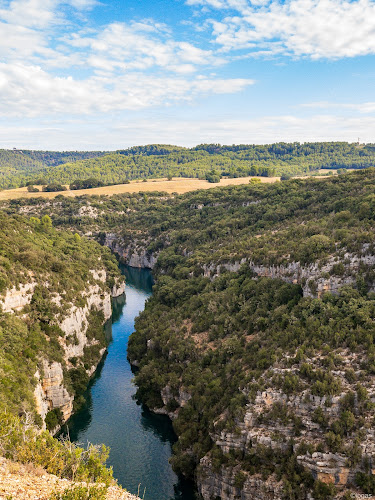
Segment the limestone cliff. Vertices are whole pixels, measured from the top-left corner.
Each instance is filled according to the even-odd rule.
[[[363,252],[359,255],[345,252],[340,260],[341,265],[338,272],[337,267],[338,261],[337,257],[331,257],[321,262],[318,261],[308,265],[303,265],[299,262],[291,262],[285,265],[269,266],[255,263],[250,258],[243,258],[239,261],[231,262],[223,262],[218,265],[216,264],[203,265],[204,275],[211,278],[218,277],[223,270],[237,272],[242,265],[248,265],[256,275],[266,277],[281,279],[289,283],[301,284],[304,296],[319,297],[326,292],[339,293],[340,288],[345,285],[351,285],[355,284],[358,277],[358,270],[366,268],[372,268],[375,263],[375,255],[366,255],[366,248],[363,248]]]
[[[13,313],[22,310],[26,305],[30,304],[34,290],[37,284],[33,279],[31,282],[19,285],[7,290],[5,294],[0,297],[0,307],[2,307],[3,311],[7,313]]]
[[[342,251],[339,260],[337,255],[310,264],[304,265],[299,262],[290,262],[284,265],[269,265],[256,263],[252,260],[251,255],[236,261],[224,261],[220,263],[202,264],[203,275],[212,279],[218,276],[224,271],[237,272],[243,264],[250,267],[256,275],[264,277],[278,278],[290,283],[301,285],[304,296],[315,297],[321,297],[325,292],[338,293],[341,287],[355,284],[360,270],[363,274],[366,269],[370,270],[375,264],[375,255],[368,254],[368,245],[364,244],[358,254]],[[160,253],[147,251],[148,241],[134,240],[127,243],[116,233],[107,233],[103,242],[128,265],[132,267],[154,269]],[[187,256],[186,252],[182,252]]]
[[[110,248],[113,252],[119,256],[122,261],[131,267],[153,269],[157,261],[158,255],[147,251],[146,243],[142,241],[138,241],[134,240],[127,244],[115,233],[108,233],[105,237],[104,244]]]
[[[64,297],[55,293],[51,294],[51,302],[58,308],[54,323],[60,330],[59,343],[63,353],[63,359],[59,361],[42,358],[39,361],[39,368],[35,374],[36,383],[34,393],[36,409],[44,421],[50,411],[60,409],[63,422],[69,419],[72,414],[74,397],[71,388],[67,386],[64,372],[83,365],[85,357],[85,351],[89,348],[98,348],[95,356],[89,359],[89,365],[85,364],[85,371],[90,378],[93,374],[107,348],[101,344],[94,334],[88,335],[92,315],[99,315],[101,323],[108,321],[111,317],[112,313],[111,297],[117,297],[125,292],[125,284],[123,279],[116,279],[110,290],[106,284],[107,280],[106,269],[90,270],[96,284],[89,284],[81,296],[79,304],[67,304]],[[27,307],[31,302],[37,282],[33,280],[31,282],[23,284],[6,291],[0,298],[0,305],[5,312],[27,316],[28,312]],[[48,287],[48,282],[44,285]]]

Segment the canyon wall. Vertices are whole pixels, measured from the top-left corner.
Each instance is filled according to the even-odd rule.
[[[108,247],[125,263],[131,267],[153,269],[157,261],[158,255],[147,251],[145,247],[145,242],[142,242],[135,240],[128,245],[123,242],[119,236],[114,233],[107,233],[103,244]]]
[[[36,384],[34,394],[37,411],[44,421],[49,411],[57,409],[61,411],[63,422],[67,421],[73,413],[73,405],[74,397],[66,386],[64,370],[70,370],[76,366],[71,362],[79,363],[83,361],[85,349],[100,344],[96,338],[88,338],[87,334],[90,324],[90,314],[100,312],[104,322],[108,321],[112,315],[111,298],[120,296],[125,290],[125,281],[117,279],[111,290],[105,285],[107,278],[105,269],[90,270],[96,283],[88,286],[81,296],[84,302],[84,306],[79,306],[70,304],[65,311],[55,317],[55,323],[61,330],[62,336],[58,339],[63,352],[63,361],[61,362],[44,359],[39,360],[40,368],[35,372]],[[28,315],[23,309],[30,304],[37,281],[31,281],[8,290],[0,297],[0,305],[4,312],[26,316]],[[85,368],[87,374],[90,378],[95,371],[99,362],[106,350],[106,346],[101,346],[98,356],[91,365]],[[64,304],[64,298],[56,293],[51,295],[51,301],[61,309]]]

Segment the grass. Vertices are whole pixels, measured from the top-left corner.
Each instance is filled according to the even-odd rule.
[[[150,179],[146,182],[132,181],[128,184],[122,184],[82,190],[58,192],[49,192],[29,193],[26,188],[22,188],[0,191],[0,201],[21,198],[21,197],[28,198],[41,197],[51,199],[60,194],[73,197],[85,195],[110,195],[126,193],[130,193],[158,191],[163,191],[169,193],[176,193],[180,194],[200,189],[208,189],[220,186],[247,184],[252,177],[221,179],[220,183],[210,183],[205,180],[201,180],[194,178],[173,178],[170,182],[166,179]],[[261,176],[261,181],[269,183],[278,181],[279,177],[266,178]]]
[[[210,183],[206,180],[202,180],[195,178],[184,178],[176,177],[169,181],[167,178],[155,179],[150,179],[146,182],[136,180],[126,184],[121,184],[81,190],[69,190],[61,192],[49,192],[29,193],[26,187],[0,191],[0,201],[3,201],[20,198],[31,198],[40,197],[48,199],[52,199],[59,195],[74,197],[85,195],[105,195],[110,196],[116,194],[159,191],[181,194],[201,189],[207,189],[226,186],[248,184],[250,180],[255,177],[249,177],[227,178],[222,178],[219,183]],[[256,177],[263,183],[273,183],[279,181],[281,177]],[[328,170],[319,170],[319,175],[314,178],[327,176]],[[332,175],[338,175],[334,170]],[[41,190],[41,185],[37,187]],[[307,177],[305,176],[295,176],[298,177]]]

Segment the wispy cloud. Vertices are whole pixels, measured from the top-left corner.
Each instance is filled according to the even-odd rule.
[[[34,116],[42,114],[62,113],[77,114],[88,114],[98,112],[106,113],[115,110],[134,110],[162,104],[166,105],[183,100],[192,100],[196,95],[209,94],[220,94],[238,92],[252,82],[245,79],[212,79],[199,76],[190,80],[175,76],[165,77],[150,77],[141,73],[134,73],[123,75],[117,75],[114,80],[111,75],[98,75],[82,80],[78,80],[71,77],[61,77],[53,76],[39,67],[18,64],[0,63],[0,116]]]
[[[254,1],[238,0],[186,0],[189,5],[201,6],[224,10],[223,17],[211,19],[210,24],[215,41],[224,52],[247,49],[252,55],[279,55],[295,57],[309,57],[313,59],[327,58],[332,59],[371,54],[375,54],[375,2],[371,0],[274,0],[268,1],[258,0]],[[235,15],[229,15],[228,9],[237,11]]]
[[[10,125],[0,127],[0,147],[10,147],[20,144],[26,148],[43,148],[47,143],[51,149],[65,149],[68,143],[68,149],[116,149],[136,144],[169,143],[191,146],[204,142],[228,144],[255,143],[261,144],[279,141],[320,141],[333,140],[354,142],[358,136],[365,142],[373,142],[375,134],[375,117],[350,117],[344,120],[340,116],[332,114],[317,114],[308,118],[294,115],[268,116],[250,120],[231,119],[210,119],[196,120],[160,118],[150,119],[133,119],[126,122],[95,117],[90,120],[89,133],[82,136],[82,121],[58,122],[37,125],[32,122],[28,126]]]
[[[375,102],[353,103],[340,103],[325,101],[317,101],[319,102],[304,103],[299,106],[303,108],[322,109],[332,109],[349,110],[354,111],[365,114],[371,113],[375,113]]]
[[[226,79],[210,76],[212,69],[226,63],[224,58],[184,40],[175,40],[167,26],[150,20],[124,23],[114,22],[95,29],[89,26],[82,28],[71,13],[90,9],[97,3],[92,0],[12,0],[0,9],[0,115],[22,115],[30,116],[53,113],[88,113],[138,109],[158,105],[190,100],[198,95],[237,92],[254,83],[253,79],[245,78]]]

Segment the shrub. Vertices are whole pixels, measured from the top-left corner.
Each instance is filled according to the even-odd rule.
[[[48,412],[45,418],[45,422],[48,430],[52,431],[62,424],[63,420],[63,415],[60,408],[56,408]]]
[[[66,191],[67,189],[65,186],[57,183],[53,183],[55,184],[49,184],[45,186],[43,186],[42,190],[45,192],[55,192]]]
[[[92,486],[94,485],[86,486],[78,485],[64,490],[63,492],[53,493],[49,500],[105,500],[107,492],[107,486]]]

